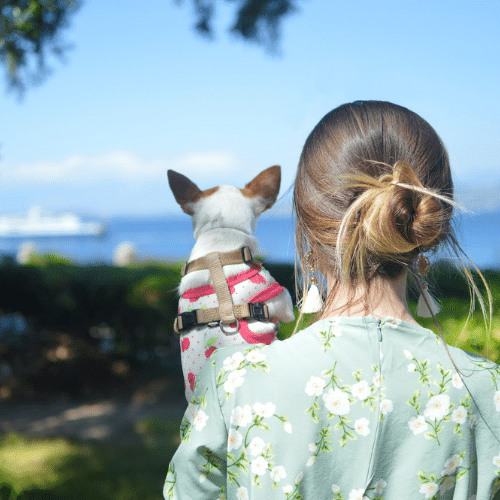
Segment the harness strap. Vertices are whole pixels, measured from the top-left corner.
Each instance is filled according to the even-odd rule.
[[[233,304],[228,284],[222,266],[221,255],[216,252],[205,255],[205,259],[209,271],[218,301],[220,314],[220,321],[222,325],[226,326],[236,323],[236,318],[233,309]]]
[[[220,321],[221,327],[235,324],[238,326],[238,319],[248,317],[253,317],[253,305],[245,304],[234,305],[232,299],[229,285],[224,273],[223,266],[233,264],[252,263],[253,259],[249,246],[247,246],[237,250],[223,253],[219,252],[212,252],[200,258],[184,264],[181,272],[182,276],[192,271],[208,269],[217,298],[219,307],[210,309],[192,311],[191,313],[183,313],[176,318],[174,324],[174,330],[176,333],[200,324]]]
[[[198,309],[191,311],[182,313],[176,317],[174,324],[174,329],[175,333],[179,334],[186,330],[190,329],[201,324],[213,323],[217,323],[221,320],[220,307],[207,309]],[[268,306],[262,302],[246,303],[237,304],[232,306],[235,319],[252,318],[261,321],[269,320],[269,315]]]
[[[182,277],[191,272],[200,270],[209,269],[209,262],[212,255],[220,255],[220,262],[222,266],[234,264],[249,263],[253,262],[253,258],[249,247],[247,246],[233,251],[221,253],[219,252],[214,252],[200,258],[185,263],[181,270],[181,275]]]

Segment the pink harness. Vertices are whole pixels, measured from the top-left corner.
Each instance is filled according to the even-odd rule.
[[[266,284],[266,280],[260,273],[262,265],[258,264],[247,270],[227,278],[228,286],[232,296],[235,292],[235,285],[239,284],[247,280],[256,284]],[[256,334],[249,329],[247,320],[240,320],[238,331],[244,340],[249,343],[262,343],[269,344],[275,339],[275,331],[265,334]],[[285,288],[274,282],[255,294],[246,301],[250,303],[264,302],[279,295]],[[197,302],[201,297],[205,297],[216,293],[212,285],[204,285],[199,287],[188,289],[182,294],[182,298],[187,299],[191,302]]]

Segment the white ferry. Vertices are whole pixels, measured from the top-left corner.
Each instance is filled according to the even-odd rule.
[[[79,217],[71,213],[65,213],[57,216],[45,214],[44,215],[39,207],[32,207],[26,215],[20,216],[0,216],[0,237],[31,237],[58,236],[62,237],[71,236],[101,236],[106,232],[106,227],[101,222],[82,222]]]

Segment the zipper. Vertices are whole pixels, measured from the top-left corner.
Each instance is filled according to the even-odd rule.
[[[381,325],[382,321],[383,320],[379,319],[377,321],[377,330],[379,342],[382,342],[382,330]]]

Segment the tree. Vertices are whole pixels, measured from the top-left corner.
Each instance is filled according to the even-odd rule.
[[[8,88],[17,90],[21,96],[24,91],[27,83],[34,83],[42,81],[48,75],[48,69],[45,63],[45,59],[48,52],[61,57],[68,48],[60,43],[60,32],[69,24],[69,20],[80,5],[80,0],[0,0],[0,59],[7,69]]]
[[[7,69],[8,89],[17,91],[21,97],[28,84],[38,83],[44,80],[49,72],[45,61],[47,53],[63,56],[68,47],[63,45],[60,40],[60,35],[82,3],[82,0],[0,0],[0,60]],[[268,49],[275,50],[279,37],[279,28],[282,19],[294,11],[299,0],[225,0],[236,5],[235,19],[229,30],[247,41],[258,43]],[[191,0],[195,8],[195,28],[200,33],[209,36],[213,34],[212,21],[216,3],[221,0]]]

